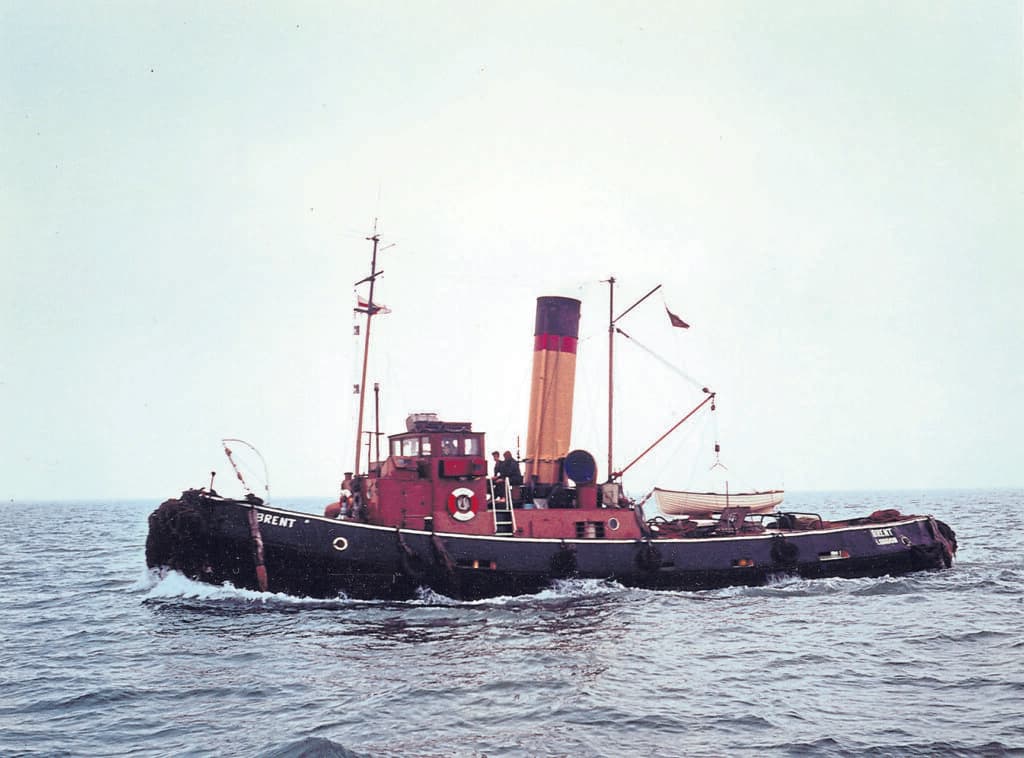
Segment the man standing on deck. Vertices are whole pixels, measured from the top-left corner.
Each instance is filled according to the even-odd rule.
[[[504,459],[500,464],[502,475],[507,479],[509,484],[515,486],[521,485],[523,481],[521,470],[517,461],[512,456],[510,451],[504,451]]]

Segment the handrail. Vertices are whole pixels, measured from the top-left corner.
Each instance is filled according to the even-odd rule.
[[[490,501],[495,533],[497,533],[498,526],[497,505],[494,483],[493,479],[488,478],[488,488],[490,496]]]

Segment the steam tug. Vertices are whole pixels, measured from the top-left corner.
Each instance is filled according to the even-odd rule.
[[[612,471],[600,482],[594,457],[570,446],[581,302],[567,297],[539,297],[536,309],[530,402],[522,484],[489,479],[484,436],[468,422],[443,420],[432,414],[411,414],[403,432],[389,436],[386,457],[361,472],[359,452],[354,472],[344,475],[340,497],[320,515],[277,507],[250,493],[244,498],[221,497],[210,487],[190,489],[162,504],[150,516],[145,558],[151,568],[176,570],[198,581],[319,598],[412,599],[427,588],[450,598],[469,599],[539,592],[561,578],[588,578],[659,590],[695,590],[734,585],[761,585],[782,574],[807,578],[879,576],[950,567],[957,548],[954,531],[934,517],[881,510],[860,518],[829,522],[814,513],[754,513],[750,507],[725,503],[718,513],[645,518],[643,505],[624,496],[620,471]],[[369,297],[361,311],[366,317],[362,390],[365,385],[371,319],[379,309],[373,302],[378,237],[374,234]],[[681,422],[715,402],[715,393],[705,389],[703,399]],[[356,441],[362,437],[362,396]],[[610,319],[610,349],[616,319]]]

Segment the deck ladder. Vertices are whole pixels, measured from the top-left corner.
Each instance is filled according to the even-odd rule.
[[[515,531],[515,520],[510,488],[504,479],[496,486],[493,480],[489,480],[491,503],[495,526],[495,535],[513,535]]]

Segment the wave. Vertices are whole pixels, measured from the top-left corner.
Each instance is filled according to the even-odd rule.
[[[1020,755],[1024,754],[1024,750],[996,741],[974,744],[949,741],[941,741],[884,745],[869,745],[857,740],[851,740],[845,744],[833,738],[824,738],[813,741],[769,746],[774,750],[781,751],[793,756],[834,756],[838,757],[855,756],[915,756],[930,757],[938,755],[958,758],[963,757]]]
[[[516,595],[498,596],[475,600],[460,600],[454,599],[427,588],[421,588],[418,597],[407,604],[415,605],[470,606],[514,606],[527,604],[534,607],[549,601],[561,601],[614,595],[629,592],[628,588],[614,581],[597,579],[563,579],[554,581],[550,587],[536,593]]]
[[[366,754],[358,753],[328,739],[312,737],[306,737],[269,750],[260,754],[258,758],[363,758]]]
[[[808,579],[782,574],[771,577],[766,585],[748,587],[738,586],[703,591],[696,593],[707,599],[757,598],[768,597],[822,597],[835,596],[868,597],[879,595],[910,596],[964,591],[967,580],[963,573],[957,574],[955,568],[953,572],[928,572],[911,575],[849,578],[835,577],[816,579]],[[977,584],[978,588],[986,589],[992,586],[991,582]]]
[[[221,602],[236,603],[240,601],[250,605],[301,606],[316,608],[335,607],[346,607],[363,602],[342,596],[335,599],[328,599],[292,596],[284,593],[266,592],[239,588],[229,583],[214,585],[193,580],[174,570],[163,570],[149,569],[133,588],[146,591],[145,601],[153,601],[183,599],[217,603]]]
[[[457,600],[427,588],[421,588],[416,598],[408,601],[362,600],[341,595],[333,599],[304,597],[239,588],[229,583],[214,585],[193,580],[174,570],[147,569],[131,586],[132,590],[146,593],[143,601],[196,600],[204,602],[272,606],[306,607],[321,610],[327,608],[347,609],[356,606],[387,607],[431,606],[454,607],[482,607],[527,605],[534,607],[547,603],[620,594],[630,590],[615,582],[592,579],[568,579],[555,581],[551,587],[536,594],[494,597],[477,600]]]

